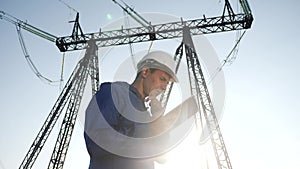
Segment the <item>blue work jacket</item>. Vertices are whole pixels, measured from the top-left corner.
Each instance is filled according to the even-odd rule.
[[[136,88],[125,82],[119,82],[107,83],[109,82],[101,84],[100,89],[93,97],[86,110],[85,125],[85,130],[84,135],[87,149],[90,156],[90,162],[89,169],[154,169],[154,160],[153,156],[147,156],[150,146],[147,146],[147,141],[145,141],[145,146],[141,145],[135,144],[135,140],[151,137],[151,127],[149,122],[152,118],[146,108],[143,100]]]

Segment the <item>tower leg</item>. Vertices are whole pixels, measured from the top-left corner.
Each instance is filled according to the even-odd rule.
[[[80,105],[89,74],[91,75],[92,85],[92,89],[93,95],[98,88],[99,80],[99,75],[96,69],[98,68],[97,48],[96,44],[92,41],[90,41],[84,57],[82,59],[79,64],[79,68],[76,75],[73,77],[74,83],[66,112],[60,130],[53,152],[48,166],[49,169],[58,169],[63,168],[67,152],[69,146],[76,121]],[[93,63],[96,61],[97,63]]]
[[[22,169],[28,169],[32,167],[45,143],[52,130],[63,110],[67,105],[66,112],[59,134],[48,168],[62,168],[66,155],[69,144],[76,120],[80,104],[87,80],[89,75],[91,76],[93,94],[98,89],[99,83],[99,76],[97,52],[97,47],[93,41],[89,41],[89,46],[86,52],[84,57],[79,61],[66,84],[43,125],[22,162],[19,168]]]
[[[198,105],[200,111],[203,115],[205,119],[210,135],[210,137],[213,147],[216,159],[219,169],[232,169],[232,168],[228,154],[225,145],[220,129],[216,115],[214,109],[208,90],[198,57],[196,52],[190,32],[189,28],[187,26],[183,28],[183,40],[189,73],[192,95],[196,96]]]

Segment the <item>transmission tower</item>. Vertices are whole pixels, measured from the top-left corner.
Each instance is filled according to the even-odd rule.
[[[183,55],[185,51],[191,90],[192,94],[196,96],[199,110],[204,116],[210,133],[210,137],[219,169],[232,169],[231,163],[224,142],[205,80],[192,39],[193,35],[207,34],[245,29],[250,29],[253,19],[253,17],[247,0],[238,0],[243,10],[242,13],[235,14],[230,5],[229,1],[225,0],[225,4],[222,16],[208,18],[198,19],[153,25],[147,24],[146,26],[117,30],[83,34],[78,21],[79,15],[77,14],[75,21],[72,36],[56,37],[20,21],[12,21],[17,18],[9,19],[5,19],[13,23],[21,25],[20,27],[33,33],[33,30],[39,33],[34,33],[42,37],[45,36],[51,41],[55,40],[57,46],[61,52],[87,49],[85,55],[78,63],[46,120],[21,164],[19,168],[23,169],[31,168],[44,145],[58,118],[64,109],[66,111],[54,149],[49,163],[48,168],[62,168],[65,160],[71,137],[75,124],[79,108],[88,77],[91,77],[93,94],[97,91],[99,86],[98,49],[100,47],[122,45],[134,43],[168,39],[183,37],[183,41],[176,51],[174,58],[176,63],[176,71],[177,71]],[[173,84],[171,83],[164,94],[163,103],[166,105]],[[1,18],[5,17],[4,12],[0,11]]]
[[[79,62],[72,73],[62,92],[59,97],[42,127],[21,164],[19,168],[31,168],[38,156],[45,143],[53,128],[57,120],[66,107],[66,113],[63,119],[57,140],[49,163],[48,168],[63,168],[63,166],[66,156],[69,145],[76,120],[82,98],[88,77],[89,75],[91,78],[93,95],[98,89],[99,83],[98,62],[97,47],[93,41],[89,41],[88,46],[86,52],[84,56]]]

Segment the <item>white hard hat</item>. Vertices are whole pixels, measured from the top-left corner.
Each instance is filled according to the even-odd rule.
[[[175,68],[175,62],[172,56],[169,54],[163,51],[152,51],[147,54],[138,62],[137,67],[139,73],[144,67],[159,69],[165,72],[170,75],[173,81],[178,82],[178,78],[176,77]]]

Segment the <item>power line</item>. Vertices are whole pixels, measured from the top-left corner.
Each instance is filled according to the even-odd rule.
[[[227,63],[232,64],[235,59],[236,59],[238,51],[239,44],[242,38],[246,32],[246,29],[242,34],[237,40],[235,44],[232,49],[223,61],[221,65],[221,66],[218,67],[215,72],[211,78],[208,82],[209,85],[214,79],[215,79],[218,74],[223,68]]]
[[[62,0],[59,0],[60,2],[70,9],[70,10],[76,12],[74,13],[79,13],[77,10]]]
[[[23,38],[21,31],[21,29],[17,24],[16,26],[17,31],[18,35],[18,38],[24,55],[27,62],[27,63],[35,75],[42,81],[48,83],[46,84],[51,84],[59,82],[59,80],[54,81],[42,75],[37,68],[33,62],[27,50],[24,39]]]

